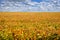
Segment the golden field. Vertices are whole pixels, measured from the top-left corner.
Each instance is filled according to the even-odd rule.
[[[60,40],[60,12],[0,12],[0,40]]]

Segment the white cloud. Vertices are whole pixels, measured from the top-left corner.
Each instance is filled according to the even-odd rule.
[[[22,1],[20,2],[16,1],[18,2],[11,1],[13,2],[7,1],[3,1],[0,5],[0,11],[60,11],[60,1],[59,0],[57,1],[49,0],[51,1],[47,0],[50,2],[44,2],[44,1],[39,3],[37,2],[33,2],[30,0],[25,0],[23,3]],[[54,2],[51,2],[52,1]]]

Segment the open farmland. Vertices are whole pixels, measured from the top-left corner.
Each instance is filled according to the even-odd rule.
[[[60,40],[60,12],[0,12],[0,40]]]

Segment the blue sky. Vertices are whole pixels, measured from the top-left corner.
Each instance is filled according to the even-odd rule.
[[[3,0],[0,0],[0,4],[1,2]]]
[[[32,12],[60,12],[60,0],[9,0],[7,1],[7,0],[0,0],[0,11],[9,11],[9,12],[12,11],[12,12],[16,12],[17,11],[17,12],[22,12],[23,11],[23,12],[26,12],[26,11],[31,12],[32,11]],[[22,2],[22,1],[24,1]],[[19,1],[20,1],[20,2]],[[46,1],[47,1],[47,2]],[[24,2],[24,3],[23,3]],[[13,9],[14,9],[14,10]]]
[[[42,0],[33,0],[31,1],[38,2],[42,2]]]

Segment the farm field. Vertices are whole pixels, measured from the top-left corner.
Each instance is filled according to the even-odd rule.
[[[0,40],[60,40],[60,12],[0,12]]]

